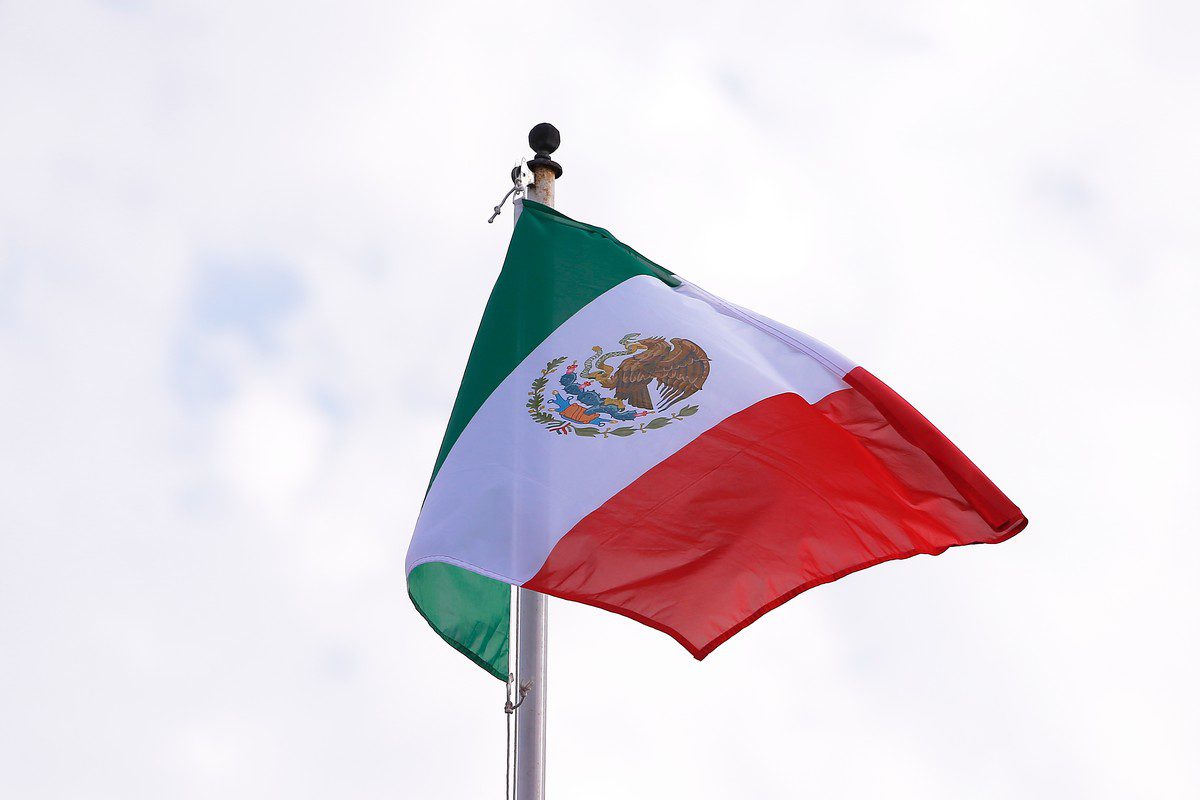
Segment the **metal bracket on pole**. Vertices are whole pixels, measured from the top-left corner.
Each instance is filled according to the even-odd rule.
[[[511,177],[513,185],[498,204],[494,207],[492,216],[487,220],[490,225],[501,212],[503,206],[510,196],[520,197],[524,195],[526,188],[536,182],[533,172],[529,169],[527,159],[520,157],[511,171]]]
[[[511,715],[522,705],[531,687],[531,683],[526,683],[521,685],[518,689],[519,698],[515,705],[512,701],[511,692],[507,698],[504,708],[505,713]],[[510,690],[514,679],[510,672],[509,682],[508,680]]]
[[[511,176],[517,192],[523,194],[526,188],[535,183],[535,177],[528,165],[528,162],[523,156],[517,160],[512,170]]]

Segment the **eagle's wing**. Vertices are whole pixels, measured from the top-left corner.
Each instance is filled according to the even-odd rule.
[[[690,396],[701,389],[709,374],[709,357],[700,346],[687,339],[675,338],[671,339],[674,349],[656,365],[654,376],[663,388],[659,409],[661,411]]]
[[[652,368],[654,363],[648,363],[647,359],[638,354],[625,359],[620,363],[613,377],[614,397],[624,400],[637,407],[645,409],[652,409],[653,405],[648,388],[649,382],[656,376]]]

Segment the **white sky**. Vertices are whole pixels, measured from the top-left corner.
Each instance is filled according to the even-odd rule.
[[[1012,542],[877,567],[806,594],[758,622],[699,665],[665,635],[598,610],[552,602],[549,779],[553,798],[1176,798],[1200,796],[1196,484],[1200,482],[1197,364],[1200,239],[1200,11],[1187,2],[502,3],[320,2],[0,2],[0,797],[15,798],[464,798],[503,796],[503,688],[429,632],[404,595],[403,555],[481,308],[501,261],[511,219],[484,224],[531,124],[549,119],[562,129],[560,210],[599,226],[708,289],[820,337],[881,376],[935,421],[1021,505],[1032,525]]]

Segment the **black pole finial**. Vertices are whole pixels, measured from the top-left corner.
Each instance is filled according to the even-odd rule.
[[[535,157],[528,163],[532,169],[541,166],[551,169],[557,179],[562,176],[562,167],[549,157],[557,150],[561,142],[560,133],[556,127],[549,123],[544,122],[536,125],[530,131],[528,137],[528,143],[535,152]]]

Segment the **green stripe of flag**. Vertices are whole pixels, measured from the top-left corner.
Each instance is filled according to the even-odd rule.
[[[505,583],[444,562],[427,562],[414,568],[408,579],[409,596],[420,613],[446,642],[499,679],[507,680],[509,653],[510,586]]]

